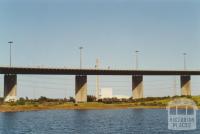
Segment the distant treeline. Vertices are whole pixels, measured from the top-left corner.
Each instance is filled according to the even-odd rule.
[[[88,95],[87,98],[87,102],[96,102],[108,104],[117,103],[134,103],[136,105],[140,105],[144,106],[148,105],[155,106],[163,106],[167,104],[170,99],[182,97],[193,98],[190,96],[176,96],[172,97],[168,96],[164,97],[149,97],[137,99],[133,99],[132,97],[128,99],[123,98],[121,99],[115,98],[117,97],[110,98],[106,98],[97,100],[95,96],[91,95]],[[28,97],[22,98],[23,97],[19,98],[16,102],[4,102],[12,105],[20,105],[31,104],[35,105],[42,104],[54,104],[52,105],[59,104],[70,103],[75,103],[75,101],[74,97],[69,97],[69,99],[66,98],[62,99],[55,99],[49,98],[42,96],[40,98],[36,99],[29,99]],[[0,98],[0,104],[4,104],[3,99],[4,98]],[[196,103],[198,104],[197,100]],[[164,100],[166,101],[163,101]]]

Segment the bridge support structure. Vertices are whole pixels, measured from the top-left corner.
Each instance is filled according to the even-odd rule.
[[[79,102],[87,102],[87,76],[85,75],[79,75],[75,76],[75,99],[76,103]]]
[[[17,99],[17,75],[15,74],[7,74],[5,75],[4,76],[4,100],[5,102],[12,101],[16,101]]]
[[[187,95],[185,96],[191,95],[191,76],[189,75],[182,75],[181,77],[180,75],[181,83],[181,95]]]
[[[143,98],[144,97],[143,94],[143,76],[141,75],[133,75],[132,78],[132,95],[133,99]]]

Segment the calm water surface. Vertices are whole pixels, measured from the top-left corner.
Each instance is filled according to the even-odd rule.
[[[0,113],[0,134],[71,134],[69,133],[76,134],[113,134],[111,133],[118,134],[158,134],[156,133],[165,134],[175,133],[182,134],[200,134],[200,111],[197,112],[197,129],[193,131],[171,131],[167,129],[167,111],[163,109],[164,110],[142,109],[129,109],[127,110],[66,110],[44,111],[25,112],[7,113]]]

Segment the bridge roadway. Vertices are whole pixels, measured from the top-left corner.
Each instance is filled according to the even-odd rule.
[[[200,75],[200,70],[124,70],[98,69],[79,69],[61,68],[39,68],[21,67],[0,67],[0,74],[29,74],[48,75]]]
[[[196,70],[122,70],[100,69],[81,69],[59,68],[41,68],[19,67],[0,67],[0,74],[4,74],[4,100],[7,101],[12,100],[16,100],[17,92],[17,75],[70,75],[75,75],[75,100],[78,102],[87,102],[87,75],[127,75],[132,76],[132,97],[135,99],[139,98],[143,98],[143,75],[157,75],[161,76],[172,75],[178,75],[180,76],[181,90],[181,95],[191,95],[191,75],[200,75],[200,71]],[[99,94],[97,97],[98,98]]]

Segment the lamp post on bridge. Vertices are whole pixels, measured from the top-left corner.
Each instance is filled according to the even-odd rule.
[[[99,76],[97,74],[96,79],[96,99],[98,102],[100,95],[99,89],[100,91],[99,86]],[[95,69],[98,70],[99,68],[99,59],[97,57],[96,62]]]
[[[81,47],[83,46],[79,47],[80,51],[80,69],[82,69],[82,51],[83,47]]]
[[[183,53],[184,63],[184,70],[186,70],[186,57],[187,53]]]
[[[13,41],[9,41],[8,43],[10,44],[10,68],[12,64],[12,47]]]
[[[136,50],[135,53],[135,67],[136,65],[135,69],[138,70],[139,62],[139,55],[138,55],[140,51]]]

